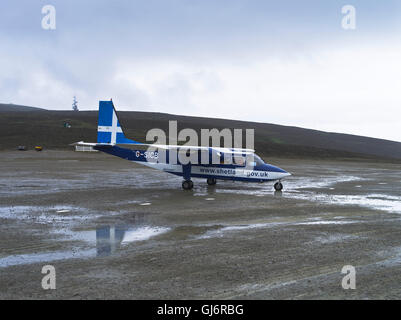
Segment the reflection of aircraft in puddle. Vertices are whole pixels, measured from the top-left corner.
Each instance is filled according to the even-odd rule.
[[[115,252],[118,247],[120,246],[123,241],[125,233],[128,229],[127,227],[109,226],[105,226],[96,229],[96,244],[97,256],[107,256]]]
[[[159,170],[184,177],[182,185],[183,189],[189,190],[193,188],[192,178],[205,178],[209,185],[215,185],[217,180],[226,180],[256,182],[276,181],[274,188],[281,191],[283,187],[281,180],[292,175],[281,168],[265,163],[252,149],[211,147],[202,146],[147,144],[139,142],[126,138],[119,121],[112,101],[99,101],[99,107],[98,130],[97,143],[76,142],[71,145],[92,147],[97,150]],[[116,145],[151,147],[147,150],[122,148]]]
[[[126,219],[128,224],[121,225],[117,225],[101,226],[96,229],[96,242],[97,256],[105,256],[109,255],[113,253],[120,247],[123,242],[129,242],[130,235],[134,232],[139,233],[143,230],[143,226],[145,222],[145,217],[143,213],[138,213],[133,215],[129,215]]]
[[[114,253],[121,245],[128,244],[132,242],[147,240],[151,238],[166,232],[171,229],[165,227],[143,226],[140,227],[136,226],[135,228],[124,226],[104,226],[96,229],[96,246],[97,256],[107,256]]]

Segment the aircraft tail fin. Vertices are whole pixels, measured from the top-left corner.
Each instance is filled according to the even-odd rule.
[[[142,143],[126,138],[117,116],[117,114],[113,103],[111,99],[110,101],[99,101],[98,129],[97,132],[97,143],[104,144],[140,144]]]

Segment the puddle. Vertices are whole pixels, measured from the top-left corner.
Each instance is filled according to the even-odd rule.
[[[325,237],[321,236],[314,239],[315,241],[320,243],[323,244],[328,244],[346,241],[347,240],[352,240],[359,239],[359,237],[354,235],[344,234],[332,234]]]
[[[7,219],[11,219],[20,220],[32,222],[41,224],[74,223],[80,223],[85,220],[94,219],[100,216],[98,214],[90,213],[87,209],[79,207],[67,206],[39,207],[33,206],[10,206],[8,207],[0,207],[0,218]],[[80,214],[68,215],[63,215],[63,213],[69,213],[71,212],[75,212]]]
[[[30,264],[42,262],[49,262],[59,260],[78,258],[88,258],[109,256],[116,252],[118,249],[131,243],[148,240],[158,235],[168,232],[171,228],[144,226],[139,227],[115,226],[103,226],[93,230],[86,231],[58,230],[54,233],[63,235],[64,237],[60,242],[68,240],[74,240],[83,242],[81,246],[76,246],[68,250],[27,254],[12,255],[0,258],[0,268],[8,267],[15,265]],[[93,248],[88,248],[88,246]]]
[[[296,225],[336,225],[349,224],[361,222],[359,221],[350,220],[346,221],[333,221],[325,220],[324,221],[320,221],[304,222],[294,224]]]
[[[97,230],[79,231],[73,231],[68,229],[64,230],[58,230],[58,233],[63,235],[65,240],[73,240],[85,242],[96,247],[97,256],[106,256],[113,253],[123,245],[126,245],[138,241],[143,241],[164,233],[170,231],[170,228],[164,227],[150,226],[142,225],[144,226],[132,225],[118,225],[114,226],[102,226],[95,229]]]
[[[147,226],[133,230],[128,230],[125,234],[122,241],[122,244],[125,244],[136,241],[142,241],[150,239],[150,238],[164,233],[170,230],[169,228],[163,227],[152,227]]]
[[[217,230],[210,230],[203,234],[203,235],[196,237],[196,239],[205,239],[219,237],[223,237],[225,233],[230,232],[241,231],[253,229],[268,228],[282,225],[286,225],[290,223],[284,222],[270,222],[268,223],[260,223],[244,225],[235,225],[219,227]]]
[[[313,201],[336,205],[355,205],[366,208],[370,209],[379,210],[385,211],[391,213],[401,213],[401,197],[393,196],[382,194],[349,195],[335,195],[331,194],[306,192],[304,193],[292,193],[288,192],[284,195],[289,198]]]
[[[358,206],[371,208],[386,211],[392,213],[401,213],[401,197],[392,196],[379,194],[369,194],[367,195],[339,195],[333,196],[333,203],[338,204],[349,205],[358,205]]]
[[[284,189],[283,193],[273,193],[277,196],[286,195],[294,193],[305,193],[305,189],[319,189],[326,188],[332,190],[336,189],[333,186],[340,183],[356,181],[363,181],[368,179],[351,175],[349,176],[338,176],[334,175],[332,176],[310,177],[302,177],[302,179],[291,177],[284,180]],[[270,196],[274,190],[272,181],[264,184],[246,184],[246,186],[241,184],[233,185],[235,184],[228,184],[221,188],[213,189],[213,193],[250,195],[259,197]],[[196,196],[207,196],[211,194],[209,189],[205,189],[197,192]]]
[[[254,229],[271,228],[278,226],[287,226],[310,225],[340,225],[351,224],[360,222],[361,221],[351,220],[338,221],[343,217],[336,217],[337,220],[319,220],[322,218],[314,218],[315,221],[290,222],[276,222],[260,223],[239,225],[235,225],[219,227],[217,230],[210,230],[200,236],[196,237],[196,239],[206,239],[218,237],[222,237],[228,232],[245,231]]]
[[[62,251],[48,252],[28,254],[12,255],[2,258],[0,258],[0,268],[4,268],[17,265],[31,264],[35,263],[44,262],[50,262],[59,260],[80,258],[84,258],[96,256],[96,249],[81,250],[79,248],[66,251]]]
[[[367,180],[364,178],[350,175],[348,176],[329,176],[311,177],[300,179],[293,179],[289,178],[284,181],[286,190],[301,189],[315,189],[328,188],[332,187],[337,184],[346,182],[359,181]]]
[[[144,218],[142,214],[128,215],[123,219],[128,220],[130,223],[122,225],[111,225],[101,226],[91,230],[75,231],[78,228],[82,229],[83,222],[89,222],[95,220],[101,216],[85,209],[71,206],[38,207],[22,206],[15,206],[13,207],[0,207],[0,218],[21,221],[21,223],[35,223],[45,225],[49,227],[46,231],[47,236],[43,240],[39,240],[43,245],[39,248],[43,252],[12,255],[0,258],[0,267],[5,267],[15,265],[25,264],[75,258],[85,258],[111,255],[121,247],[137,241],[144,241],[171,230],[165,227],[151,226],[145,224]],[[64,249],[52,252],[46,252],[46,244],[49,239],[56,241],[61,244],[65,242]],[[22,233],[25,228],[21,227]]]

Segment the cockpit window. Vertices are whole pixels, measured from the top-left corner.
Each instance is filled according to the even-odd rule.
[[[241,166],[245,166],[247,162],[248,164],[249,165],[255,167],[255,166],[259,166],[265,164],[263,160],[258,156],[255,154],[251,154],[253,155],[246,155],[248,156],[242,155],[235,155],[233,156],[234,164]]]
[[[263,165],[264,163],[264,162],[258,155],[254,155],[254,160],[257,166],[258,165]]]

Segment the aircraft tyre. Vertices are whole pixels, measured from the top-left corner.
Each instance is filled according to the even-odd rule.
[[[191,190],[193,187],[193,182],[190,180],[184,180],[182,183],[182,188],[185,190]]]
[[[217,182],[215,178],[207,178],[207,184],[211,186],[214,185],[216,185]]]
[[[283,186],[281,182],[276,182],[274,185],[274,189],[277,191],[281,191],[283,188]]]

